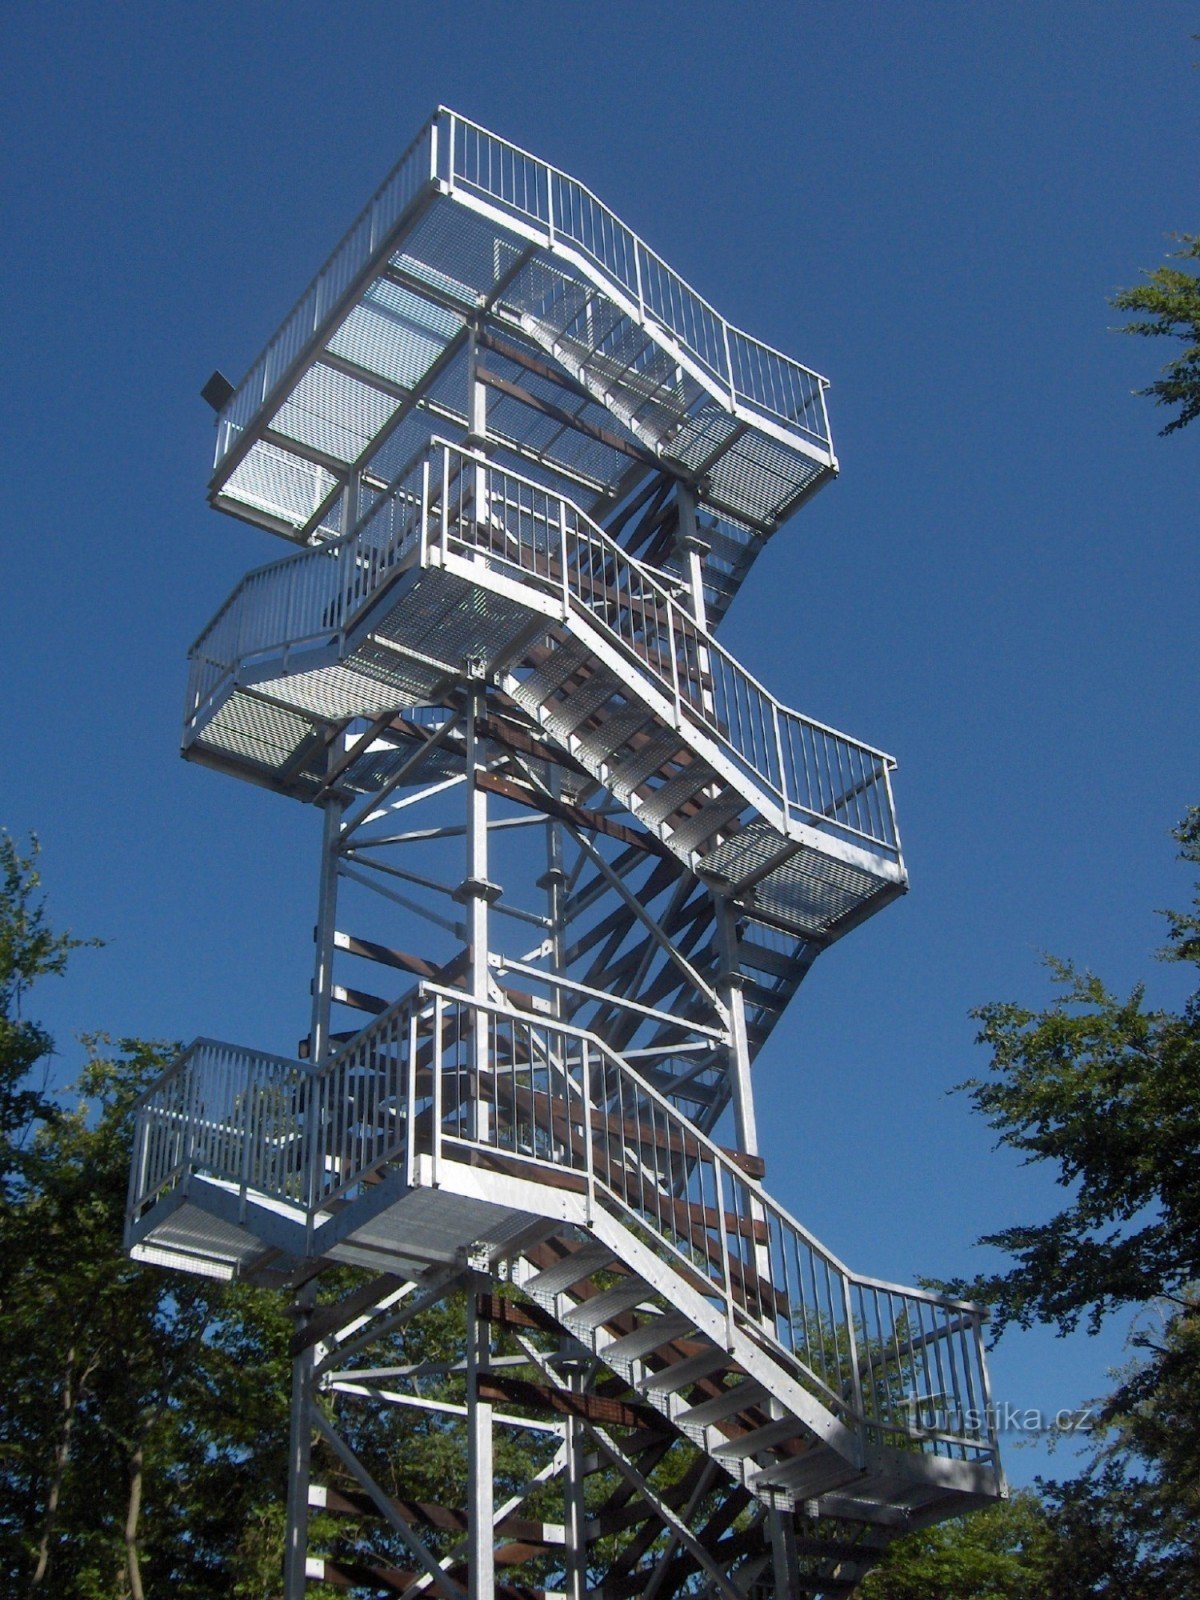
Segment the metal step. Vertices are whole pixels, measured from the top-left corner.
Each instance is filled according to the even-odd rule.
[[[687,747],[679,734],[668,728],[653,735],[644,746],[611,769],[606,784],[619,798],[626,799],[652,775]]]
[[[693,1321],[683,1313],[669,1312],[648,1322],[629,1334],[598,1348],[597,1353],[607,1364],[624,1363],[643,1358],[666,1343],[695,1331]]]
[[[541,1270],[522,1284],[523,1291],[535,1297],[556,1295],[595,1272],[613,1265],[616,1259],[611,1250],[600,1244],[588,1244],[549,1267]]]
[[[619,691],[620,685],[597,667],[593,677],[581,685],[565,698],[548,704],[543,713],[545,723],[559,737],[565,739]]]
[[[636,1387],[648,1397],[658,1394],[668,1395],[682,1391],[717,1372],[729,1368],[729,1358],[726,1352],[714,1346],[681,1361],[665,1367],[660,1371],[646,1376],[637,1381]]]
[[[650,713],[640,706],[623,706],[606,717],[599,727],[578,736],[576,751],[580,758],[598,765],[608,761],[615,752],[623,747],[638,730],[644,728],[652,719]]]
[[[725,1390],[719,1395],[677,1413],[674,1419],[678,1425],[706,1425],[724,1420],[761,1402],[769,1397],[766,1387],[756,1380],[746,1379]]]
[[[747,808],[744,797],[726,789],[706,804],[697,814],[683,822],[673,831],[670,841],[672,847],[681,852],[689,851],[704,843],[725,824]]]
[[[697,760],[692,762],[681,772],[660,786],[640,803],[637,809],[640,820],[656,826],[682,810],[685,805],[713,783],[716,774],[705,762]]]
[[[815,1446],[796,1457],[773,1464],[747,1477],[747,1487],[756,1493],[782,1489],[798,1500],[809,1500],[852,1483],[860,1483],[865,1477],[863,1470],[855,1467],[835,1451],[825,1446]]]
[[[653,1294],[648,1285],[636,1278],[603,1291],[573,1308],[563,1319],[573,1332],[581,1328],[591,1330],[646,1301]]]
[[[588,649],[571,638],[567,640],[553,648],[548,659],[523,679],[514,689],[514,697],[529,710],[541,710],[548,699],[590,658]]]
[[[803,1436],[803,1430],[799,1422],[793,1417],[785,1417],[765,1425],[737,1438],[724,1441],[716,1445],[710,1452],[715,1457],[725,1460],[739,1460]]]

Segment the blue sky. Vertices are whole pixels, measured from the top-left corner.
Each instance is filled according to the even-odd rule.
[[[215,366],[239,378],[370,191],[439,100],[580,176],[734,322],[826,373],[842,478],[801,512],[761,559],[721,637],[785,701],[893,752],[912,893],[822,958],[758,1066],[769,1186],[854,1267],[897,1280],[974,1270],[976,1235],[1048,1209],[1053,1185],[1002,1156],[950,1086],[983,1066],[968,1008],[993,998],[1045,999],[1039,952],[1069,953],[1125,988],[1144,975],[1163,1004],[1182,1001],[1184,975],[1151,962],[1164,930],[1152,911],[1189,893],[1167,832],[1200,788],[1196,757],[1197,477],[1200,429],[1160,440],[1161,414],[1131,395],[1169,351],[1113,334],[1108,295],[1162,259],[1171,230],[1198,227],[1199,13],[1189,4],[566,4],[84,4],[11,7],[0,25],[6,494],[0,649],[4,712],[0,822],[39,832],[57,919],[109,941],[38,998],[70,1076],[80,1028],[185,1039],[200,1032],[285,1049],[305,1026],[318,819],[305,809],[178,761],[185,648],[246,568],[286,552],[279,543],[205,507],[213,419],[197,392]],[[1010,1334],[993,1359],[998,1396],[1052,1411],[1099,1390],[1122,1349],[1117,1331],[1099,1341]],[[1008,1454],[1017,1481],[1046,1463],[1028,1449]]]

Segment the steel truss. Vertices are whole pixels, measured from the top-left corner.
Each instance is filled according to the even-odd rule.
[[[279,1285],[295,1314],[286,1561],[286,1600],[314,1581],[402,1596],[751,1596],[846,1595],[896,1533],[989,1501],[1002,1489],[975,1308],[851,1273],[763,1189],[750,1066],[819,952],[905,889],[887,756],[779,704],[713,637],[751,561],[782,519],[835,470],[820,379],[729,327],[573,180],[440,110],[221,414],[213,503],[310,547],[248,576],[194,645],[184,744],[190,758],[279,791],[323,812],[311,1015],[293,1058],[199,1040],[141,1102],[128,1240],[142,1260]]]

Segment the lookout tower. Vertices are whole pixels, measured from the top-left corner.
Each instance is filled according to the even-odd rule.
[[[187,757],[311,807],[321,815],[311,1013],[294,1055],[197,1039],[139,1105],[127,1235],[135,1257],[176,1269],[279,1286],[296,1312],[288,1503],[287,1600],[318,1579],[365,1594],[606,1597],[846,1595],[894,1535],[987,1502],[1002,1491],[976,1308],[851,1272],[772,1197],[758,1148],[750,1067],[819,952],[905,891],[887,755],[784,705],[717,641],[720,622],[767,541],[836,471],[821,377],[730,325],[576,180],[441,107],[385,180],[240,385],[209,388],[219,410],[212,505],[295,543],[296,551],[246,576],[192,646],[183,745]],[[396,1452],[414,1418],[435,1430],[450,1467],[442,1494],[397,1492]],[[440,1307],[441,1344],[420,1331]]]

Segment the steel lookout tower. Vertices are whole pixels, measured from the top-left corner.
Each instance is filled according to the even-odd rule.
[[[240,384],[207,386],[219,414],[211,504],[297,547],[245,577],[192,646],[183,741],[186,756],[321,813],[311,1014],[294,1055],[199,1038],[139,1103],[127,1230],[133,1256],[168,1268],[277,1286],[295,1311],[286,1565],[286,1600],[320,1580],[364,1595],[764,1600],[848,1594],[892,1538],[1003,1493],[976,1307],[852,1272],[773,1199],[757,1136],[750,1067],[817,955],[906,889],[887,755],[784,705],[717,641],[722,619],[767,540],[836,473],[823,378],[729,324],[584,186],[455,113],[437,109]],[[440,1498],[396,1493],[395,1450],[416,1418],[458,1462]],[[421,1333],[432,1314],[459,1331],[451,1354]]]

